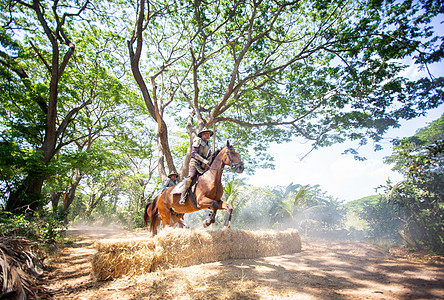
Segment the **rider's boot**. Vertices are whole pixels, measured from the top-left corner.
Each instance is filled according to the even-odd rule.
[[[181,194],[181,199],[179,200],[179,204],[182,205],[186,204],[185,203],[185,200],[187,195],[187,191],[191,184],[192,180],[191,178],[187,178],[183,179],[185,180],[183,188]]]

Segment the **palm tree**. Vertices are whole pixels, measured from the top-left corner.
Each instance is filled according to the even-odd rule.
[[[243,201],[243,198],[241,197],[240,196],[242,192],[244,184],[243,184],[242,180],[234,178],[232,178],[224,187],[224,191],[223,200],[229,204],[233,207],[233,218],[238,215],[242,208],[246,205],[246,201]]]
[[[268,194],[274,198],[277,204],[274,209],[275,209],[275,216],[279,214],[282,219],[289,219],[291,223],[294,223],[295,215],[297,208],[303,206],[306,202],[310,194],[310,185],[303,186],[296,184],[290,183],[283,192],[276,190]]]

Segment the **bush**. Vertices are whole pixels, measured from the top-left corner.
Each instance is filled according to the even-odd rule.
[[[41,213],[36,213],[32,216],[23,214],[15,215],[9,212],[4,211],[0,211],[0,236],[5,237],[26,237],[38,243],[43,246],[51,246],[56,242],[60,235],[61,230],[64,226],[63,221],[58,220],[52,213],[43,212]]]

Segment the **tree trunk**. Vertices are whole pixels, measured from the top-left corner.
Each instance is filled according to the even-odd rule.
[[[105,194],[106,193],[101,193],[101,194],[96,200],[96,194],[93,194],[90,198],[88,205],[88,207],[85,213],[85,217],[90,217],[92,213],[92,212],[101,202]]]
[[[74,199],[76,191],[77,188],[80,182],[83,177],[83,173],[82,175],[79,170],[76,170],[75,180],[71,185],[69,190],[68,193],[65,194],[63,200],[62,213],[65,214],[72,203]]]
[[[41,192],[44,181],[48,175],[46,174],[45,169],[48,165],[58,150],[57,142],[58,138],[62,136],[73,115],[79,110],[87,104],[86,103],[67,114],[58,128],[57,121],[61,119],[57,112],[58,102],[58,85],[68,63],[75,50],[75,45],[68,38],[64,31],[65,20],[57,22],[54,28],[50,28],[48,21],[51,17],[44,14],[40,0],[34,0],[31,5],[21,2],[23,6],[33,10],[47,38],[52,50],[50,64],[38,55],[43,60],[43,64],[47,66],[50,76],[48,100],[47,106],[44,105],[43,111],[47,117],[43,143],[40,148],[42,165],[38,171],[31,170],[15,192],[11,193],[7,201],[6,210],[17,212],[24,212],[29,210],[32,214],[36,208],[43,205]],[[63,57],[61,57],[59,43],[69,46]],[[77,12],[77,16],[86,9],[87,1]],[[59,4],[55,1],[52,9],[55,15]]]
[[[18,187],[17,190],[10,194],[6,204],[5,210],[15,213],[28,213],[33,214],[36,209],[41,205],[41,192],[44,180],[43,172],[36,172],[28,174],[28,175]]]
[[[52,208],[53,212],[56,212],[57,210],[61,195],[64,194],[61,192],[55,192],[51,193],[51,200]]]

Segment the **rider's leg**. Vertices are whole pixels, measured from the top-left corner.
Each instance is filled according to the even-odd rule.
[[[179,200],[179,204],[184,205],[187,195],[187,191],[191,184],[194,177],[196,176],[197,172],[197,171],[194,165],[192,164],[190,164],[190,168],[189,170],[188,177],[183,180],[185,180],[181,195],[181,199]]]
[[[181,194],[181,199],[179,200],[179,204],[183,205],[185,204],[185,200],[187,195],[187,191],[191,184],[192,180],[193,179],[188,177],[183,180],[185,180],[183,188]]]

